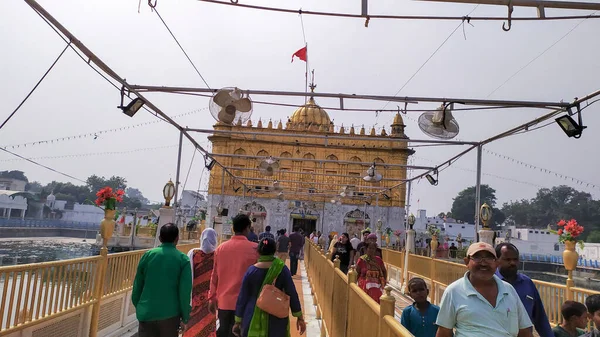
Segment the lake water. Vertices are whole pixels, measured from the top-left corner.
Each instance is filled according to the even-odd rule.
[[[92,243],[89,239],[85,243],[83,239],[63,238],[50,238],[20,238],[0,239],[0,265],[9,265],[35,263],[71,259],[96,255],[92,247]]]

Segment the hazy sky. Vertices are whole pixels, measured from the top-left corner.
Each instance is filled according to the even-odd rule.
[[[144,110],[131,118],[118,111],[119,92],[91,69],[70,49],[22,108],[0,132],[0,147],[73,136],[122,127],[127,129],[94,136],[7,149],[84,180],[91,174],[125,176],[130,186],[139,188],[150,200],[161,200],[162,185],[170,178],[175,178],[178,132],[166,123],[157,122],[132,128],[127,127],[157,120]],[[460,28],[398,95],[485,98],[507,79],[579,24],[572,32],[489,97],[493,99],[568,101],[599,89],[599,21],[591,19],[580,24],[581,20],[534,22],[514,22],[511,32],[502,31],[502,21],[477,21]],[[291,55],[305,44],[299,15],[250,10],[195,1],[158,1],[157,8],[212,88],[235,86],[245,89],[304,91],[304,62],[290,63]],[[371,20],[367,29],[362,19],[303,16],[309,51],[310,68],[314,68],[319,92],[394,95],[460,23],[453,21],[397,21]],[[78,1],[72,0],[40,1],[41,5],[121,76],[136,85],[204,86],[155,13],[142,1],[140,14],[135,0]],[[0,117],[3,121],[23,99],[66,45],[24,1],[4,0],[0,2]],[[489,144],[486,149],[540,167],[600,185],[596,172],[600,104],[588,108],[582,116],[588,128],[580,140],[568,139],[556,124]],[[483,182],[495,188],[500,202],[533,197],[538,188],[564,184],[598,195],[599,188],[588,187],[483,152]],[[413,187],[413,208],[425,208],[431,213],[450,210],[452,199],[460,190],[475,183],[476,158],[474,152],[441,173],[437,188],[422,181]],[[461,140],[481,140],[542,115],[542,110],[513,109],[454,113],[461,127]],[[161,94],[146,95],[170,116],[194,112],[175,120],[189,127],[210,128],[214,121],[207,110],[208,98]],[[476,6],[390,0],[370,0],[370,14],[464,16]],[[309,10],[360,13],[360,0],[335,0],[273,1],[239,0],[243,3]],[[394,113],[328,111],[336,125],[389,127]],[[23,170],[31,180],[46,182],[72,180],[0,152],[0,170]],[[427,165],[444,160],[461,150],[454,147],[417,148],[413,163]],[[255,105],[252,121],[285,120],[295,108]],[[202,172],[203,162],[197,154],[185,188],[197,189]],[[413,139],[427,139],[414,122],[420,113],[405,115],[406,134]],[[478,6],[470,16],[504,16],[507,9],[499,6]],[[344,101],[346,107],[381,109],[385,102]],[[182,165],[183,183],[192,158],[193,147],[186,142]],[[304,98],[252,97],[300,105]],[[535,9],[515,8],[514,16],[536,15]],[[321,106],[338,106],[338,99],[318,99]],[[585,12],[547,11],[547,15],[589,14]],[[200,143],[208,145],[205,135],[195,136]],[[421,103],[418,108],[438,107]],[[208,174],[201,181],[206,186]]]

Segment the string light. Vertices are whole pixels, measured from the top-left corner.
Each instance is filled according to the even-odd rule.
[[[40,145],[47,144],[52,144],[56,142],[68,141],[73,140],[92,137],[93,139],[97,139],[100,135],[114,132],[118,132],[128,130],[134,128],[142,127],[163,122],[159,119],[150,121],[133,125],[115,128],[97,131],[76,135],[61,137],[53,139],[30,142],[18,144],[2,146],[1,148],[8,149],[14,149],[23,147]],[[194,110],[188,112],[173,116],[172,118],[178,118],[198,113],[204,110],[206,110],[209,108],[202,108]]]

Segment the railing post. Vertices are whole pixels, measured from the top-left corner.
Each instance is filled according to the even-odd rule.
[[[103,240],[103,245],[100,251],[101,258],[99,261],[97,274],[95,278],[94,289],[94,295],[95,301],[92,306],[92,314],[90,324],[90,328],[89,337],[97,337],[101,302],[105,282],[108,263],[108,253],[107,244],[113,233],[115,224],[115,217],[116,211],[105,209],[105,216],[100,225],[100,233]]]
[[[108,251],[106,246],[103,246],[100,251],[101,258],[98,263],[98,267],[94,285],[94,295],[95,301],[92,306],[92,314],[90,324],[90,328],[89,337],[96,337],[99,323],[100,308],[104,285],[105,283],[106,273],[108,262]]]
[[[334,263],[334,267],[338,269],[340,269],[341,262],[339,258],[339,254],[338,256],[337,254],[333,262]]]
[[[349,284],[352,283],[356,284],[357,282],[357,275],[358,277],[355,267],[355,265],[351,265],[350,267],[347,275]]]
[[[385,324],[384,317],[387,316],[395,317],[395,304],[396,300],[391,294],[392,289],[389,285],[384,288],[385,292],[380,298],[380,314],[379,323],[377,331],[377,336],[381,336],[381,332],[384,325]]]
[[[436,268],[435,257],[432,257],[430,261],[431,265],[430,266],[430,274],[431,284],[430,295],[431,303],[435,304],[436,305],[438,304],[436,300],[436,285],[435,281],[436,275]]]

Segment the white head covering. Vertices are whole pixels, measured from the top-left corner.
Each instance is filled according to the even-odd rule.
[[[199,249],[203,252],[207,254],[213,253],[216,249],[218,244],[218,238],[217,240],[218,234],[214,229],[210,228],[205,228],[201,235],[200,242],[200,247]],[[189,251],[187,255],[190,260],[190,265],[192,273],[192,280],[194,273],[194,263],[193,259],[194,253],[198,248],[194,248]],[[192,305],[192,299],[190,296],[190,305]]]
[[[204,253],[209,254],[215,251],[218,244],[217,236],[217,232],[213,229],[211,228],[207,228],[202,232],[200,240],[200,248]]]

